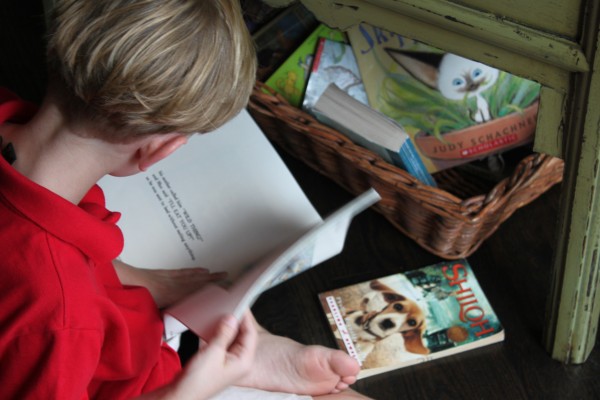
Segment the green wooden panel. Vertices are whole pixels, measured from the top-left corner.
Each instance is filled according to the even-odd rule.
[[[437,0],[335,0],[301,0],[307,7],[326,21],[333,18],[341,29],[347,28],[341,18],[346,18],[345,23],[353,24],[362,18],[372,20],[375,9],[384,10],[383,15],[400,14],[428,26],[434,26],[495,47],[505,49],[533,60],[544,62],[568,71],[584,71],[588,69],[587,62],[577,43],[556,35],[533,29],[525,25],[517,23],[492,13],[479,11],[450,2]],[[441,36],[436,40],[442,42],[446,39]],[[341,14],[347,8],[351,13]],[[378,21],[372,21],[376,26]]]
[[[566,98],[565,94],[549,88],[542,86],[540,93],[540,107],[538,111],[538,115],[534,146],[535,151],[552,155],[556,157],[562,157],[563,151],[563,136],[564,126],[563,119],[566,103]]]
[[[495,0],[460,0],[456,3],[461,3],[470,7],[487,11],[521,23],[530,27],[544,31],[551,32],[570,38],[576,38],[578,34],[581,2],[580,0],[547,0],[537,1],[505,0],[501,1]]]
[[[576,76],[573,85],[573,103],[571,109],[565,148],[565,176],[561,201],[560,226],[555,259],[550,313],[545,335],[547,348],[551,351],[554,358],[569,363],[581,363],[585,361],[595,344],[600,313],[600,298],[598,294],[600,262],[600,140],[600,71],[600,55],[597,50],[600,43],[598,32],[599,13],[597,8],[594,23],[590,25],[596,39],[591,51],[595,53],[594,72]]]
[[[498,14],[488,11],[484,12],[448,1],[434,0],[366,0],[366,2],[375,4],[383,8],[387,8],[430,24],[436,25],[486,43],[525,55],[530,58],[540,60],[570,71],[582,71],[587,70],[587,64],[585,58],[576,42],[567,40],[561,36],[534,29],[518,21],[508,19],[502,14]],[[531,8],[530,13],[535,12],[534,2],[522,2],[523,5],[528,4]]]

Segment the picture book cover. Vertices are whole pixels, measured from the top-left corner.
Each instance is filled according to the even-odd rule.
[[[422,43],[365,23],[360,23],[349,29],[347,33],[357,60],[370,106],[402,124],[411,136],[429,171],[434,172],[479,159],[531,142],[535,134],[540,87],[538,83],[512,75],[481,63],[439,50]]]
[[[467,259],[447,261],[406,272],[399,273],[318,294],[339,348],[356,358],[361,365],[359,379],[470,350],[504,340],[504,330],[479,284]]]
[[[312,65],[319,38],[323,37],[342,42],[347,40],[345,34],[338,30],[333,29],[321,23],[266,81],[266,85],[270,87],[279,93],[292,105],[297,107],[301,107],[307,81]]]
[[[280,11],[267,22],[253,32],[252,37],[255,44],[258,62],[257,77],[261,81],[268,78],[295,50],[316,29],[319,24],[314,15],[300,3],[296,3]]]
[[[333,83],[339,88],[357,100],[364,104],[368,104],[367,97],[354,54],[349,44],[341,42],[337,42],[326,38],[320,38],[317,47],[314,58],[303,101],[303,108],[309,111],[313,108],[316,102],[330,84]]]

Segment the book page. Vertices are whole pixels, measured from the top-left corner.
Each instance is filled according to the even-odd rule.
[[[106,195],[107,209],[123,213],[119,223],[125,238],[125,247],[119,259],[133,266],[147,268],[179,268],[201,266],[213,271],[228,271],[231,279],[235,278],[246,266],[274,248],[290,241],[303,232],[319,223],[321,219],[283,162],[248,113],[244,109],[238,116],[216,131],[191,137],[189,142],[168,158],[158,163],[147,171],[130,177],[105,177],[99,183]]]

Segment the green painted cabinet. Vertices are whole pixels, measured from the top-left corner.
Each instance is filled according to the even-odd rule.
[[[554,252],[554,264],[547,269],[553,277],[544,341],[553,358],[566,363],[583,363],[595,344],[600,310],[599,276],[600,254],[600,66],[599,38],[600,2],[593,0],[506,0],[502,1],[484,0],[445,1],[441,0],[300,0],[322,21],[333,27],[344,29],[363,21],[539,82],[543,84],[535,143],[536,150],[558,156],[566,162]],[[263,0],[271,5],[284,6],[291,0]]]

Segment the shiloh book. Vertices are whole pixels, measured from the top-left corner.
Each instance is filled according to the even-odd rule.
[[[362,103],[332,83],[325,90],[311,109],[312,114],[323,123],[332,127],[348,137],[354,142],[370,150],[379,155],[386,161],[404,169],[426,185],[436,186],[436,182],[426,168],[414,146],[410,137],[400,125],[381,113]]]
[[[540,87],[537,83],[507,73],[481,63],[439,50],[419,42],[362,22],[348,30],[349,41],[355,53],[369,102],[372,107],[400,123],[411,136],[429,171],[433,172],[486,157],[493,154],[531,142],[535,133]]]
[[[223,286],[209,285],[165,311],[167,340],[189,328],[206,340],[212,336],[215,322],[225,313],[232,313],[239,318],[264,290],[341,252],[349,224],[354,216],[378,200],[379,196],[373,189],[357,197],[324,220],[320,217],[287,168],[245,109],[236,118],[214,132],[192,136],[187,144],[170,157],[155,165],[146,172],[127,177],[105,177],[99,183],[105,193],[108,208],[123,213],[119,225],[124,234],[125,244],[119,259],[133,266],[147,268],[182,268],[200,266],[215,272],[226,271],[229,279]]]
[[[433,360],[503,341],[504,330],[481,288],[467,260],[460,260],[443,262],[418,269],[352,285],[322,293],[319,297],[338,345],[362,365],[358,379]]]
[[[346,41],[346,36],[340,31],[330,28],[323,24],[320,24],[265,82],[265,84],[279,93],[292,105],[297,107],[301,107],[303,98],[305,91],[307,82],[311,69],[319,38],[323,37],[340,42]]]
[[[320,38],[317,46],[302,105],[303,108],[310,111],[318,99],[330,83],[334,83],[341,89],[362,103],[368,104],[367,97],[355,57],[350,45],[324,38]]]

